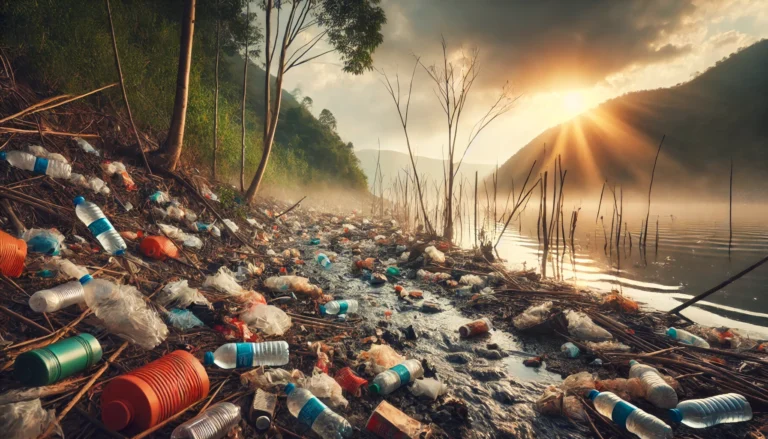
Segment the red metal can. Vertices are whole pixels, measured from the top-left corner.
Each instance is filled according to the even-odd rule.
[[[361,388],[367,384],[367,380],[356,375],[349,367],[345,367],[337,372],[335,379],[344,390],[358,398],[361,394]]]
[[[487,318],[483,318],[463,325],[459,328],[460,337],[465,338],[482,334],[489,332],[492,328],[492,322]]]

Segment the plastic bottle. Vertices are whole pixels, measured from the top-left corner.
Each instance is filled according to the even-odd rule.
[[[0,159],[7,160],[12,166],[39,174],[44,174],[56,178],[62,178],[69,179],[71,172],[71,165],[55,160],[51,160],[41,157],[37,157],[31,154],[19,151],[0,151]]]
[[[676,407],[678,404],[678,397],[675,391],[663,378],[657,369],[647,365],[638,363],[636,360],[630,360],[630,367],[629,378],[638,378],[642,384],[645,391],[645,399],[657,407],[669,409]]]
[[[274,414],[277,404],[278,396],[275,394],[267,392],[261,389],[257,389],[251,408],[250,418],[254,421],[254,425],[257,431],[262,433],[268,431],[274,418]]]
[[[411,359],[395,366],[379,374],[374,378],[373,382],[369,387],[369,391],[374,394],[388,395],[402,386],[410,383],[423,376],[424,372],[420,361]]]
[[[89,334],[83,333],[57,342],[42,348],[22,353],[16,359],[14,363],[14,373],[17,380],[28,386],[40,386],[52,384],[63,379],[86,370],[99,361],[102,357],[102,347],[96,338]]]
[[[708,342],[702,338],[687,331],[670,327],[666,332],[667,336],[683,343],[705,348],[711,348]]]
[[[171,435],[171,439],[219,439],[225,437],[229,431],[238,424],[241,418],[240,407],[229,402],[222,402],[213,405],[199,415],[180,425],[174,429]]]
[[[269,341],[271,342],[253,343],[228,343],[221,346],[214,352],[205,352],[204,364],[208,365],[215,364],[221,368],[226,369],[230,369],[244,367],[267,366],[279,366],[287,364],[289,360],[289,347],[287,342],[283,341]]]
[[[445,257],[444,253],[439,250],[434,246],[429,246],[424,249],[424,253],[426,253],[433,262],[440,264],[445,263]]]
[[[589,397],[593,402],[596,410],[601,414],[613,420],[614,423],[637,435],[642,439],[671,439],[673,435],[672,429],[659,419],[654,416],[647,413],[633,405],[623,400],[616,395],[610,392],[599,392],[596,390],[589,391]]]
[[[744,396],[734,393],[729,393],[703,399],[689,400],[681,402],[675,409],[670,410],[670,414],[674,422],[682,423],[692,428],[705,428],[720,424],[742,422],[751,420],[753,416],[752,408]]]
[[[111,254],[117,255],[121,255],[125,253],[126,245],[122,238],[96,204],[86,201],[83,196],[79,196],[74,199],[75,210],[78,217],[88,228],[101,244],[104,249]]]
[[[29,300],[29,305],[32,310],[36,312],[54,312],[73,305],[85,302],[84,291],[84,285],[91,281],[92,277],[87,273],[79,279],[81,280],[67,282],[45,290],[41,290],[33,294]]]
[[[292,415],[297,418],[300,422],[311,427],[314,432],[324,439],[340,439],[352,437],[354,432],[352,426],[341,416],[334,412],[318,399],[309,391],[305,389],[297,388],[292,382],[286,385],[285,391],[287,395],[287,406]]]
[[[317,263],[318,262],[324,269],[328,270],[330,269],[332,264],[328,256],[323,253],[321,253],[316,256]]]
[[[415,396],[423,396],[434,401],[440,396],[448,392],[448,388],[445,384],[438,380],[433,378],[417,379],[410,388],[411,393]]]
[[[341,315],[349,313],[357,313],[359,304],[357,300],[334,300],[320,306],[320,311],[321,315]]]

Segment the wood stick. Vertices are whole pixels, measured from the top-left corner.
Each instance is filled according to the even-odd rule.
[[[15,213],[12,207],[7,198],[3,198],[0,202],[0,204],[8,216],[16,231],[19,236],[20,236],[26,231],[26,227],[24,225],[19,219]]]
[[[27,114],[32,114],[48,110],[88,96],[112,87],[117,85],[117,83],[113,83],[94,90],[74,97],[69,98],[71,95],[66,94],[44,100],[25,109],[17,113],[2,119],[0,119],[0,124],[9,121]],[[60,99],[64,99],[63,101],[57,102]]]
[[[43,332],[51,335],[52,331],[25,317],[3,306],[0,306],[0,312],[17,319],[29,325],[34,327]]]
[[[658,148],[653,167],[652,172],[651,179],[649,187],[648,200],[648,207],[647,214],[645,222],[644,237],[642,244],[642,247],[644,247],[647,240],[648,223],[649,219],[651,202],[651,194],[655,171],[658,159],[665,137],[665,135],[663,135]]]
[[[303,197],[297,202],[289,208],[283,212],[278,215],[274,217],[275,220],[288,213],[295,209],[295,208],[299,206],[299,204],[307,197],[306,195]]]
[[[50,130],[29,130],[7,127],[0,127],[0,133],[32,134],[37,135],[42,134],[46,135],[63,136],[71,137],[92,138],[100,138],[100,134],[76,133],[62,132]]]

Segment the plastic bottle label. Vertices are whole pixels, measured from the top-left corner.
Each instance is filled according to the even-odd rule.
[[[112,229],[113,229],[112,224],[105,218],[101,218],[89,224],[88,228],[94,236],[98,236],[103,233]]]
[[[339,310],[338,314],[346,314],[348,309],[348,302],[346,301],[340,301],[339,304]]]
[[[40,174],[45,174],[47,170],[49,164],[49,160],[45,158],[40,157],[36,157],[36,160],[34,165],[33,172]]]
[[[391,368],[390,370],[393,371],[399,375],[401,384],[405,384],[410,382],[410,373],[408,369],[402,363]]]
[[[631,413],[638,409],[634,406],[624,401],[619,401],[614,407],[613,411],[611,416],[614,423],[622,427],[622,428],[626,428],[626,422]]]
[[[319,415],[328,407],[316,398],[317,397],[313,397],[307,401],[300,411],[297,417],[300,422],[306,425],[311,426]]]
[[[236,346],[237,349],[236,354],[236,368],[245,367],[252,367],[253,363],[253,345],[250,343],[237,343]]]

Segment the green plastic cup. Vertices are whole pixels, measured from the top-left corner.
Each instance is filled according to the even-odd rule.
[[[28,386],[38,386],[49,385],[87,369],[97,362],[102,358],[103,352],[100,344],[96,338],[89,334],[83,333],[60,341],[43,348],[25,352],[17,357],[14,364],[14,373],[17,380]]]

